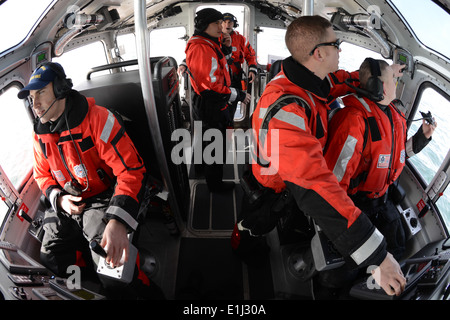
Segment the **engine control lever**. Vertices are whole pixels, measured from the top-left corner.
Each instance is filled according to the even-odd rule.
[[[106,258],[107,254],[106,252],[96,240],[92,240],[89,245],[90,245],[91,250],[98,254],[99,255],[104,258]]]

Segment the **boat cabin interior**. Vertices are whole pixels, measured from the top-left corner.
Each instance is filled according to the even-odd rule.
[[[339,68],[355,71],[367,56],[407,65],[397,84],[397,96],[402,102],[401,109],[408,121],[408,133],[417,131],[424,113],[431,112],[438,125],[432,140],[423,152],[406,161],[406,165],[396,184],[398,194],[396,205],[407,233],[407,249],[401,264],[409,278],[407,289],[402,296],[388,296],[372,282],[370,271],[364,273],[341,298],[359,300],[448,300],[450,292],[450,245],[449,241],[450,215],[450,144],[450,21],[450,2],[446,0],[425,1],[379,0],[192,1],[188,0],[65,0],[25,1],[8,0],[0,2],[2,38],[0,50],[0,149],[0,300],[104,299],[99,283],[82,272],[81,288],[71,289],[68,282],[75,273],[68,272],[67,279],[57,278],[41,264],[39,255],[45,222],[44,215],[49,205],[33,177],[32,130],[36,116],[29,99],[17,99],[17,92],[26,85],[33,71],[45,61],[59,62],[73,81],[75,90],[117,113],[141,156],[150,175],[139,215],[139,226],[132,236],[132,243],[137,248],[140,268],[162,291],[167,300],[317,300],[312,275],[342,262],[342,257],[326,239],[317,247],[310,244],[321,232],[311,224],[299,231],[296,217],[286,217],[265,237],[270,250],[258,260],[246,263],[232,252],[230,238],[240,213],[244,192],[240,179],[251,162],[251,116],[267,83],[280,72],[282,60],[290,55],[284,43],[286,28],[295,19],[303,15],[320,15],[330,20],[341,43]],[[203,141],[201,125],[193,117],[193,92],[188,75],[179,73],[178,69],[184,58],[186,43],[193,34],[195,11],[212,6],[223,13],[230,12],[238,19],[237,31],[245,37],[256,52],[259,71],[254,82],[243,81],[252,98],[249,104],[239,103],[234,118],[234,129],[228,132],[227,156],[223,179],[235,183],[235,189],[222,193],[209,192],[203,172],[195,165],[198,154],[195,146]],[[318,267],[317,254],[321,257],[322,265]]]

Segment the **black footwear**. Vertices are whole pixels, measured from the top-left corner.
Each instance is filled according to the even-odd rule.
[[[256,237],[250,235],[248,231],[239,231],[236,225],[231,238],[232,252],[243,262],[250,266],[254,267],[258,267],[263,266],[268,259],[270,251],[270,248],[267,243],[265,237],[261,236]]]

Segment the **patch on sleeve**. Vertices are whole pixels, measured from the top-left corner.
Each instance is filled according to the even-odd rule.
[[[61,170],[57,170],[57,171],[52,170],[53,175],[57,181],[64,181],[66,180]]]

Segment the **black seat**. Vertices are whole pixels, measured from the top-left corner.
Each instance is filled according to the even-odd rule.
[[[158,154],[162,150],[156,150],[151,135],[156,133],[154,128],[150,128],[142,92],[138,70],[133,70],[104,75],[91,78],[89,73],[88,80],[81,84],[77,85],[77,90],[87,97],[94,97],[97,104],[116,111],[124,121],[126,130],[144,161],[149,175],[159,181],[163,180]],[[171,141],[171,135],[174,130],[182,127],[181,104],[178,92],[178,80],[176,72],[177,68],[176,61],[169,57],[151,58],[153,90],[158,117],[158,122],[170,175],[171,183],[175,190],[174,198],[179,202],[178,207],[185,211],[189,206],[190,191],[186,165],[176,165],[170,161],[171,152],[174,142]],[[93,68],[94,72],[109,69],[117,68],[116,64]]]
[[[271,66],[271,67],[269,71],[269,76],[267,80],[267,82],[274,78],[281,70],[282,62],[282,60],[276,60]]]

